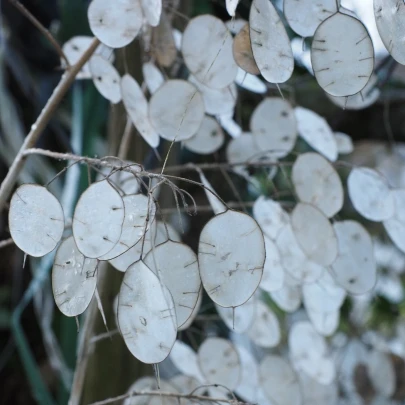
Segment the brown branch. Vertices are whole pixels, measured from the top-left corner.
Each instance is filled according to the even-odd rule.
[[[25,156],[24,152],[28,149],[34,146],[53,115],[57,107],[60,103],[68,90],[74,82],[75,78],[83,66],[90,58],[100,43],[98,39],[95,38],[88,49],[84,53],[75,65],[70,68],[63,76],[34,124],[33,124],[29,133],[26,137],[5,178],[0,187],[0,211],[2,210],[6,202],[12,191],[20,172],[23,168],[25,160]]]
[[[203,401],[223,403],[235,405],[252,405],[245,402],[241,402],[235,399],[231,399],[215,398],[210,397],[201,395],[185,394],[159,391],[134,391],[115,397],[100,401],[94,402],[89,405],[105,405],[114,403],[135,396],[156,396],[172,398],[183,399],[188,399],[198,401]]]
[[[70,64],[67,58],[59,44],[47,28],[45,28],[37,18],[22,4],[17,0],[9,0],[9,2],[23,14],[26,18],[30,20],[35,27],[45,36],[55,49],[58,54],[65,62],[67,67],[70,67]]]

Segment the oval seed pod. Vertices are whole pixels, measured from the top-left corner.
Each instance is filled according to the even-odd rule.
[[[165,81],[164,77],[160,70],[151,62],[147,62],[142,65],[142,67],[143,77],[150,94],[152,95]]]
[[[301,290],[299,287],[290,285],[284,283],[283,287],[279,290],[271,292],[270,291],[270,295],[272,299],[277,305],[281,309],[286,312],[291,313],[296,311],[300,307],[301,303]]]
[[[277,346],[280,342],[281,336],[280,326],[277,317],[271,309],[263,302],[258,300],[256,307],[256,313],[251,327],[248,332],[248,335],[250,338],[257,346],[265,348],[269,348]]]
[[[137,194],[133,195],[128,195],[123,197],[125,215],[120,238],[118,242],[111,251],[99,258],[99,260],[110,260],[119,256],[127,251],[132,247],[139,242],[155,219],[156,210],[156,206],[154,202],[146,196],[142,194]]]
[[[59,309],[64,315],[72,317],[82,314],[87,308],[95,292],[97,281],[97,260],[84,257],[78,250],[72,236],[63,241],[58,248],[54,261],[52,272],[52,288],[55,302]]]
[[[301,405],[301,395],[300,388],[297,376],[290,364],[285,359],[280,356],[274,355],[267,355],[260,364],[259,369],[259,375],[261,386],[267,398],[271,403],[287,405]]]
[[[332,274],[336,281],[348,292],[352,294],[363,294],[371,290],[376,283],[377,269],[374,257],[373,244],[370,236],[364,227],[355,221],[347,220],[340,222],[335,222],[334,227],[338,240],[338,256],[331,267]]]
[[[61,205],[54,195],[49,192],[45,187],[33,184],[22,184],[14,193],[11,199],[8,217],[10,233],[15,244],[28,255],[35,257],[41,257],[54,250],[56,246],[62,237],[64,229],[64,213]]]
[[[269,292],[276,291],[281,289],[284,283],[284,269],[282,265],[279,251],[274,241],[269,238],[265,234],[264,239],[265,239],[266,259],[262,279],[259,286],[263,291]]]
[[[121,90],[123,102],[126,110],[132,122],[140,134],[144,139],[152,148],[156,148],[159,144],[159,136],[151,124],[149,117],[149,107],[146,98],[137,82],[128,73],[121,78]]]
[[[336,97],[329,94],[325,93],[328,98],[337,106],[343,109],[350,110],[359,110],[364,109],[370,106],[376,102],[379,98],[381,94],[380,90],[377,86],[378,78],[376,74],[372,74],[371,78],[369,80],[366,85],[361,91],[354,95],[345,97]]]
[[[338,244],[336,235],[332,226],[328,219],[320,210],[309,204],[303,203],[298,203],[291,214],[291,225],[298,243],[307,257],[314,262],[322,266],[328,266],[332,264],[336,258],[338,253]]]
[[[357,19],[351,16],[339,12],[324,20],[317,29],[314,36],[311,49],[311,60],[316,80],[323,90],[334,96],[350,96],[356,94],[364,88],[372,75],[374,67],[374,50],[371,38],[365,26]]]
[[[320,23],[338,11],[336,5],[336,0],[322,0],[314,2],[313,0],[284,0],[284,15],[291,28],[299,35],[305,38],[313,36]]]
[[[207,86],[216,89],[220,89],[229,86],[236,77],[237,67],[232,54],[232,46],[233,40],[231,35],[224,23],[220,19],[210,15],[201,15],[190,20],[183,34],[181,50],[185,64],[192,74],[195,75],[198,81]]]
[[[141,4],[144,15],[146,20],[148,24],[154,27],[156,27],[159,23],[161,17],[162,9],[162,0],[141,0]]]
[[[332,161],[336,161],[338,155],[337,144],[333,132],[325,119],[311,110],[300,107],[296,107],[294,111],[297,121],[299,135],[314,149]]]
[[[291,77],[294,67],[294,60],[290,41],[284,26],[276,10],[270,1],[266,0],[253,0],[250,11],[249,23],[250,29],[250,35],[252,50],[258,68],[263,77],[270,83],[283,83]]]
[[[349,154],[353,152],[354,148],[353,142],[351,137],[348,135],[344,133],[340,132],[336,132],[334,133],[338,149],[338,153],[341,154]]]
[[[198,363],[202,373],[209,384],[220,384],[233,391],[238,385],[241,373],[241,365],[239,355],[237,351],[231,342],[221,338],[213,337],[205,339],[203,343],[200,346],[198,352]]]
[[[259,369],[258,364],[256,360],[253,356],[250,351],[239,345],[234,345],[239,355],[241,366],[241,377],[238,385],[235,390],[236,394],[242,398],[245,401],[253,403],[260,403],[256,400],[258,399],[257,392],[259,388]]]
[[[111,185],[107,180],[102,180],[91,185],[83,192],[76,206],[73,217],[72,226],[73,235],[77,246],[80,252],[87,257],[92,258],[97,258],[111,251],[118,242],[120,238],[125,214],[124,202],[119,194]]]
[[[250,38],[250,34],[249,25],[247,22],[245,25],[239,32],[235,37],[233,43],[233,54],[235,61],[240,68],[247,72],[251,74],[256,75],[260,74],[260,70],[258,68],[253,55],[251,43]]]
[[[120,331],[129,350],[139,360],[148,364],[160,363],[168,356],[176,340],[177,326],[175,309],[173,300],[166,287],[162,285],[158,278],[142,261],[138,261],[129,267],[126,272],[120,290],[118,308],[118,319]]]
[[[240,68],[238,68],[238,72],[234,82],[240,87],[258,94],[263,94],[267,92],[267,87],[264,81],[263,81],[258,77],[246,72]]]
[[[325,385],[318,382],[304,373],[299,373],[299,379],[302,397],[303,397],[303,404],[318,405],[337,405],[339,396],[338,384],[334,380],[331,384]],[[344,403],[339,403],[340,405],[344,405]]]
[[[376,349],[374,349],[369,352],[367,359],[368,372],[369,376],[375,390],[381,395],[386,398],[390,398],[394,394],[396,386],[396,378],[394,366],[389,353],[384,352]]]
[[[292,180],[296,192],[299,198],[303,202],[308,203],[313,205],[319,209],[329,218],[339,212],[343,205],[344,199],[344,192],[342,183],[338,174],[333,166],[323,157],[316,153],[304,153],[298,157],[293,166],[292,173]]]
[[[405,189],[396,189],[391,191],[393,195],[395,208],[394,215],[389,219],[384,221],[383,224],[386,231],[393,242],[402,252],[405,252]]]
[[[194,75],[190,75],[188,79],[198,89],[201,94],[203,98],[206,113],[208,114],[217,116],[218,115],[231,114],[233,117],[233,113],[235,106],[237,98],[237,90],[235,84],[231,83],[230,85],[220,89],[214,89],[207,86],[198,81]]]
[[[377,28],[381,38],[387,50],[394,59],[401,64],[405,64],[405,49],[403,41],[405,30],[404,20],[405,16],[405,5],[403,1],[391,0],[374,0],[374,11]]]
[[[239,2],[239,0],[226,0],[226,7],[228,14],[232,17],[234,17],[237,6]]]
[[[89,60],[89,66],[93,82],[100,94],[114,104],[115,104],[121,101],[121,91],[120,82],[121,78],[118,72],[112,64],[101,56],[95,55]]]
[[[340,317],[340,311],[338,310],[333,311],[329,312],[318,312],[315,310],[310,308],[306,308],[306,310],[308,317],[315,329],[320,335],[325,336],[331,336],[337,329],[339,325]]]
[[[152,57],[160,67],[170,67],[174,62],[177,56],[177,51],[173,34],[171,21],[167,17],[166,13],[162,13],[159,25],[155,27],[152,31],[152,36],[151,51]]]
[[[201,285],[197,257],[190,247],[185,244],[168,240],[150,251],[144,260],[145,264],[154,272],[168,289],[172,296],[175,305],[177,322],[177,326],[180,327],[186,322],[191,315],[197,302]]]
[[[213,153],[220,149],[224,143],[225,137],[223,132],[220,126],[217,121],[213,117],[205,116],[202,123],[201,127],[193,137],[187,140],[183,143],[186,148],[191,151],[195,153],[204,155]]]
[[[349,197],[355,209],[364,217],[372,221],[383,221],[394,217],[394,197],[390,190],[387,180],[379,173],[372,169],[364,167],[359,167],[353,169],[350,173],[347,182]]]
[[[219,305],[225,307],[235,307],[244,303],[251,297],[259,285],[262,275],[265,259],[265,250],[263,234],[255,220],[248,215],[235,211],[229,210],[224,213],[215,216],[205,225],[200,235],[198,254],[201,280],[205,289],[212,300]]]
[[[171,360],[179,371],[184,374],[195,378],[201,383],[205,381],[205,379],[202,374],[198,363],[197,354],[190,346],[180,340],[176,340],[174,345],[170,354],[170,358]]]
[[[180,141],[188,139],[197,133],[202,123],[204,116],[204,104],[203,99],[197,88],[185,80],[168,80],[152,95],[149,105],[149,115],[152,125],[162,138],[172,141]],[[170,99],[170,104],[167,103]]]
[[[263,100],[256,108],[251,116],[250,127],[254,140],[261,151],[268,151],[270,155],[279,158],[285,157],[291,152],[295,145],[297,137],[297,124],[293,110],[290,104],[281,98],[277,97],[268,97]]]
[[[138,34],[143,24],[143,13],[139,0],[116,0],[112,8],[109,0],[92,0],[88,9],[88,18],[91,30],[98,39],[105,44],[113,48],[120,48],[125,46],[132,42]]]

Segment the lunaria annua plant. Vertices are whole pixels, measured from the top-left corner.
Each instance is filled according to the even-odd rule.
[[[226,23],[211,14],[189,19],[183,32],[172,27],[175,2],[128,0],[114,1],[92,0],[87,11],[91,31],[99,42],[77,73],[77,79],[91,79],[102,96],[114,104],[122,102],[128,116],[128,125],[132,125],[150,148],[178,143],[195,154],[205,156],[224,151],[226,162],[182,167],[186,171],[196,170],[201,182],[191,181],[204,189],[214,215],[203,225],[195,252],[165,218],[159,203],[159,191],[166,186],[172,191],[179,210],[199,214],[193,196],[177,184],[192,180],[169,175],[166,156],[159,170],[146,171],[142,165],[116,158],[98,159],[31,149],[22,151],[87,164],[89,170],[97,168],[98,178],[81,194],[71,218],[65,216],[58,199],[44,186],[24,183],[14,191],[9,208],[9,229],[15,244],[29,256],[41,257],[56,249],[52,273],[52,286],[56,305],[65,316],[78,316],[86,311],[97,291],[100,264],[108,261],[112,268],[124,273],[116,301],[116,325],[130,353],[144,363],[155,365],[157,380],[143,376],[129,388],[125,404],[138,404],[138,391],[152,391],[145,403],[152,403],[160,393],[162,402],[208,400],[215,402],[296,405],[362,404],[365,395],[359,386],[359,372],[368,380],[373,394],[368,404],[399,404],[405,401],[400,385],[405,366],[404,325],[388,338],[377,332],[362,333],[364,306],[382,289],[383,277],[395,280],[404,270],[405,232],[405,185],[390,183],[389,170],[352,165],[349,157],[356,149],[349,134],[335,133],[325,118],[285,97],[295,64],[290,35],[313,38],[309,52],[315,82],[339,108],[363,109],[375,102],[380,94],[380,80],[374,72],[374,48],[365,24],[334,0],[285,0],[283,13],[269,0],[252,0],[248,21],[233,18]],[[377,28],[390,55],[400,63],[405,63],[404,3],[396,0],[374,0]],[[250,195],[255,195],[253,203],[235,205],[221,199],[221,192],[213,190],[205,170],[223,170],[244,180]],[[145,50],[142,82],[114,67],[114,49],[125,47],[137,38]],[[91,37],[73,37],[61,47],[71,65],[75,65],[94,41]],[[239,93],[248,91],[260,94],[246,126],[234,117]],[[204,337],[192,348],[181,333],[206,317],[213,327],[202,328]],[[393,243],[382,243],[368,226],[380,223]],[[404,265],[397,270],[382,257],[395,249]],[[222,1],[232,18],[238,13],[238,0]],[[345,333],[349,321],[361,331],[356,338]],[[159,377],[157,366],[160,362],[163,379]],[[347,315],[350,302],[353,313]]]

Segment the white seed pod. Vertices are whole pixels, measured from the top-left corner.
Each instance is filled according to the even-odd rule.
[[[310,377],[304,373],[300,373],[299,376],[300,387],[303,400],[303,405],[337,405],[338,401],[339,394],[338,390],[338,386],[335,381],[327,385],[321,384],[314,379]],[[339,405],[344,405],[344,404],[339,402]]]
[[[336,371],[334,362],[327,354],[327,346],[324,339],[314,328],[310,322],[302,321],[296,323],[291,327],[288,340],[291,360],[297,370],[303,372],[320,383],[327,385],[333,382],[336,376]]]
[[[374,67],[374,50],[371,38],[365,26],[357,19],[346,14],[336,13],[320,24],[314,35],[311,50],[311,61],[316,80],[323,90],[334,96],[350,96],[356,94],[364,88],[372,75]]]
[[[191,326],[198,314],[202,304],[203,290],[201,287],[197,300],[197,302],[191,314],[191,315],[185,323],[179,328],[178,327],[178,331],[182,331],[187,329]]]
[[[201,384],[198,380],[193,377],[184,375],[182,374],[178,374],[170,379],[169,382],[179,393],[187,395],[198,390]],[[180,399],[172,398],[176,400],[177,404],[184,405],[194,405],[194,401],[186,398],[178,398]]]
[[[240,125],[233,119],[233,112],[216,116],[217,119],[222,128],[233,138],[235,138],[239,137],[242,133],[242,129]]]
[[[245,213],[229,210],[224,213],[217,215],[206,224],[200,234],[198,253],[201,280],[205,289],[212,300],[219,305],[225,307],[235,307],[244,303],[251,297],[258,287],[262,276],[265,259],[265,250],[263,234],[255,220]]]
[[[253,295],[248,301],[241,305],[237,307],[233,308],[225,308],[215,304],[216,309],[219,315],[229,329],[234,332],[240,334],[246,332],[251,326],[256,316],[256,301]]]
[[[256,75],[261,74],[254,59],[251,45],[250,36],[249,24],[247,22],[245,25],[235,37],[233,43],[233,55],[238,67],[251,74]]]
[[[140,239],[144,236],[150,225],[154,221],[156,212],[156,204],[146,196],[141,194],[136,194],[134,195],[128,195],[123,197],[125,215],[120,238],[118,243],[106,254],[100,257],[99,260],[110,260],[119,256],[127,251],[140,241]]]
[[[390,190],[387,180],[379,173],[372,169],[364,167],[358,167],[351,171],[347,181],[348,191],[349,196],[352,203],[357,212],[364,217],[372,221],[383,221],[394,217],[394,197]]]
[[[64,229],[64,213],[61,205],[54,195],[49,192],[45,187],[33,184],[22,184],[14,193],[11,199],[8,217],[10,233],[15,244],[28,255],[35,257],[41,257],[54,250],[62,237]]]
[[[290,219],[288,214],[282,207],[279,202],[267,199],[263,196],[259,196],[255,202],[253,206],[253,215],[256,220],[260,226],[264,234],[270,239],[275,240],[280,232],[284,227],[290,223]]]
[[[142,67],[143,77],[149,92],[151,95],[156,92],[156,90],[160,88],[163,84],[165,81],[164,77],[160,70],[151,62],[147,62],[142,65]]]
[[[276,291],[270,292],[271,299],[277,304],[277,306],[281,309],[286,312],[291,313],[296,311],[300,307],[301,303],[301,289],[296,286],[292,286],[285,283],[281,289]]]
[[[176,242],[169,240],[151,250],[145,258],[144,262],[159,278],[163,284],[167,287],[171,294],[175,305],[177,324],[178,327],[182,326],[191,315],[197,302],[201,284],[198,266],[197,257],[190,247],[182,243]]]
[[[121,97],[120,76],[118,72],[112,64],[101,56],[97,55],[94,55],[89,62],[89,66],[93,82],[100,94],[114,104],[115,104],[121,101]]]
[[[239,0],[226,0],[226,7],[228,14],[232,17],[234,17],[237,6],[239,2]]]
[[[249,21],[250,27],[250,36],[253,54],[257,65],[263,77],[270,83],[283,83],[291,77],[294,67],[294,60],[291,46],[289,38],[282,21],[276,10],[270,1],[266,0],[254,0],[251,5]]]
[[[281,263],[286,272],[295,282],[295,284],[308,283],[312,283],[319,279],[324,271],[324,267],[309,259],[298,242],[295,234],[291,225],[287,224],[280,232],[275,242],[280,254],[281,259]]]
[[[248,332],[248,335],[250,338],[257,346],[265,348],[271,348],[276,346],[280,343],[281,335],[280,327],[279,322],[276,316],[272,310],[263,302],[258,300],[256,306],[256,314],[254,318],[253,323],[251,327]]]
[[[190,75],[188,79],[194,86],[198,89],[202,96],[204,101],[205,110],[207,114],[216,115],[233,114],[237,99],[237,90],[235,84],[231,83],[230,85],[220,89],[211,88],[206,85],[202,84],[194,75]]]
[[[310,308],[306,308],[307,313],[309,319],[317,332],[323,336],[331,336],[337,329],[339,325],[340,316],[340,312],[339,310],[328,312],[318,312]]]
[[[339,253],[337,258],[331,267],[332,274],[336,281],[348,292],[352,294],[363,294],[369,291],[375,286],[377,269],[374,257],[373,246],[371,238],[365,228],[360,224],[354,221],[347,220],[340,222],[335,222],[334,227],[338,239]]]
[[[253,356],[250,351],[239,345],[234,345],[239,355],[241,366],[241,377],[238,385],[235,390],[236,394],[242,398],[245,401],[253,403],[257,403],[257,391],[259,388],[259,371],[258,364],[256,360]]]
[[[313,36],[320,23],[338,11],[337,9],[335,0],[323,0],[314,2],[313,0],[284,0],[284,15],[291,28],[299,35],[305,38]]]
[[[287,405],[301,405],[301,395],[299,383],[296,373],[288,362],[280,356],[274,355],[267,355],[260,364],[259,369],[259,373],[261,386],[266,396],[271,403]]]
[[[298,203],[291,214],[291,225],[298,243],[307,257],[312,261],[323,266],[329,266],[336,259],[338,252],[338,247],[337,238],[333,228],[327,217],[321,211],[310,204],[302,203]]]
[[[344,199],[344,192],[342,183],[338,174],[335,169],[325,158],[318,154],[309,152],[302,154],[298,157],[293,166],[292,173],[292,181],[296,192],[299,198],[302,202],[311,204],[318,208],[329,218],[333,216],[339,212],[343,205]]]
[[[97,282],[97,265],[98,263],[96,259],[89,259],[85,257],[79,252],[72,236],[63,241],[58,248],[54,261],[52,272],[52,288],[55,302],[61,312],[66,316],[77,316],[83,313],[90,303],[95,291]]]
[[[284,283],[284,269],[282,265],[279,251],[274,241],[267,237],[266,233],[264,236],[266,253],[266,259],[262,278],[259,287],[263,290],[267,292],[271,292],[276,291],[281,289]]]
[[[226,21],[225,24],[227,28],[231,33],[233,35],[237,35],[244,26],[246,25],[247,21],[241,18],[233,18],[231,19]]]
[[[380,89],[376,85],[378,81],[377,75],[373,74],[369,80],[366,85],[361,91],[354,95],[345,97],[336,97],[329,94],[325,93],[328,98],[337,106],[343,109],[352,110],[359,110],[364,109],[370,106],[376,102],[379,98],[381,94]]]
[[[405,64],[405,48],[403,44],[403,38],[405,30],[404,22],[405,14],[405,5],[402,1],[390,0],[374,0],[374,11],[377,28],[381,38],[387,50],[394,59],[401,64]]]
[[[94,37],[88,36],[74,36],[64,43],[62,47],[62,50],[68,61],[71,66],[75,65],[89,47],[94,39]],[[100,56],[105,59],[113,63],[114,59],[114,54],[112,49],[101,43],[97,48],[90,60],[95,56]],[[82,68],[76,77],[76,79],[91,79],[91,73],[89,67],[89,62],[87,62]],[[66,63],[64,59],[61,59],[61,63],[62,67],[67,68]]]
[[[329,272],[325,271],[319,279],[314,283],[302,285],[303,301],[307,310],[309,309],[319,313],[326,312],[327,313],[339,310],[343,303],[346,296],[345,290],[340,286],[336,282]]]
[[[97,181],[102,180],[108,177],[109,182],[116,188],[121,195],[136,194],[140,191],[140,182],[137,177],[135,173],[142,171],[142,166],[136,163],[129,161],[123,161],[117,158],[113,157],[105,157],[102,161],[108,162],[118,167],[129,168],[131,169],[131,171],[121,170],[116,170],[111,175],[112,169],[105,167],[101,168],[102,175],[101,172],[97,178]]]
[[[112,8],[109,0],[92,0],[88,9],[88,18],[91,30],[98,39],[105,44],[113,48],[120,48],[125,46],[132,42],[138,34],[143,24],[143,14],[139,0],[117,0]]]
[[[181,242],[181,236],[176,230],[170,223],[161,221],[157,221],[156,223],[155,246],[159,245],[160,244],[169,240],[176,242]]]
[[[256,76],[246,72],[240,68],[238,68],[238,72],[235,79],[235,83],[242,88],[258,94],[263,94],[267,92],[267,86],[260,78]]]
[[[237,386],[239,382],[241,373],[241,364],[238,353],[231,342],[221,338],[213,337],[211,338],[207,338],[200,346],[198,352],[198,363],[202,373],[209,384],[219,384],[224,386],[233,391]]]
[[[148,24],[154,27],[156,27],[159,23],[161,17],[162,9],[162,0],[141,0],[141,4],[144,15],[146,20]]]
[[[106,180],[102,180],[91,185],[83,192],[76,206],[73,217],[72,226],[73,235],[77,246],[80,252],[87,257],[92,258],[97,258],[104,255],[113,249],[120,239],[125,213],[124,203],[122,198],[110,183]]]
[[[209,87],[216,89],[220,89],[229,86],[236,77],[237,67],[233,57],[232,48],[233,41],[232,36],[223,22],[219,19],[211,15],[201,15],[190,20],[183,34],[181,49],[186,66],[199,82]]]
[[[170,358],[173,363],[178,370],[182,373],[188,376],[196,378],[200,383],[204,383],[205,379],[202,374],[198,363],[197,354],[192,348],[185,343],[177,339],[174,344],[170,354]]]
[[[204,190],[210,205],[215,215],[225,212],[227,209],[223,202],[216,196],[217,194],[203,173],[199,168],[198,171],[199,175],[201,182],[201,183],[204,187]]]
[[[386,398],[393,396],[396,388],[396,372],[394,368],[394,365],[391,359],[390,354],[376,349],[372,349],[368,354],[367,358],[368,374],[375,390],[381,395]]]
[[[383,222],[384,227],[389,236],[395,245],[403,252],[405,252],[405,189],[396,189],[391,191],[393,195],[395,208],[393,217]]]
[[[300,107],[295,107],[295,114],[297,121],[299,134],[309,145],[327,158],[332,161],[336,161],[338,155],[337,144],[333,132],[325,119],[311,110]]]
[[[126,73],[121,80],[121,89],[122,99],[126,110],[132,122],[140,134],[144,139],[152,148],[156,148],[159,144],[160,139],[158,134],[153,127],[149,118],[149,107],[145,96],[139,85],[133,77]]]
[[[277,97],[267,97],[255,109],[251,117],[250,124],[250,128],[256,143],[261,151],[268,151],[273,157],[280,158],[287,156],[291,152],[295,145],[297,137],[297,124],[293,110],[290,104],[281,98]]]
[[[189,150],[195,153],[205,155],[213,153],[220,149],[224,143],[225,137],[223,132],[220,126],[217,121],[213,117],[205,116],[203,120],[200,128],[194,136],[188,140],[184,141],[183,145]]]
[[[204,104],[203,99],[197,88],[185,80],[168,80],[152,95],[149,105],[149,115],[152,125],[162,138],[172,141],[180,141],[188,139],[197,133],[202,123],[204,116]],[[168,100],[170,100],[170,108],[168,108]]]
[[[142,261],[138,261],[129,267],[126,272],[119,293],[118,315],[119,327],[127,347],[136,358],[144,363],[155,364],[164,360],[169,354],[176,340],[177,326],[175,309],[173,300],[166,287],[161,284],[158,278]]]
[[[354,148],[353,142],[351,137],[348,135],[344,133],[340,132],[335,132],[334,134],[337,145],[339,155],[340,154],[349,154],[353,152]]]

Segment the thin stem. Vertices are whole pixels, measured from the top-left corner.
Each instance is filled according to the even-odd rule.
[[[45,28],[37,18],[22,4],[17,0],[9,0],[9,2],[23,14],[26,18],[30,20],[35,27],[45,36],[55,49],[61,59],[63,59],[67,67],[70,67],[70,64],[67,58],[59,44],[47,28]]]
[[[100,43],[98,39],[94,39],[90,46],[75,65],[66,73],[62,76],[61,80],[57,86],[34,124],[33,124],[29,133],[25,139],[6,176],[0,187],[0,211],[2,210],[7,200],[11,193],[20,172],[24,168],[25,157],[24,152],[28,149],[34,146],[48,123],[54,114],[55,110],[62,100],[64,96],[73,83],[77,75],[83,66],[90,58]]]
[[[127,155],[130,144],[131,137],[132,131],[132,122],[128,115],[126,125],[124,131],[121,141],[119,149],[118,156],[121,159],[125,159]]]
[[[8,238],[8,239],[1,241],[0,242],[0,249],[8,246],[13,244],[14,242],[12,238]]]

